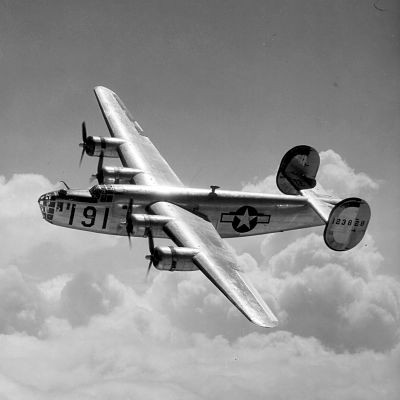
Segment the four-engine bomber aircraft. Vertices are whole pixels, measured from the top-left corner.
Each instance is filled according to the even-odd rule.
[[[208,189],[186,188],[149,139],[117,95],[106,87],[95,87],[95,94],[112,138],[87,136],[84,122],[82,126],[83,146],[81,161],[84,154],[99,157],[98,171],[95,176],[99,183],[88,190],[63,189],[42,195],[38,200],[44,219],[53,224],[70,228],[115,235],[142,237],[148,237],[150,254],[147,258],[154,267],[160,270],[177,271],[191,271],[200,270],[251,322],[264,327],[275,327],[278,320],[256,290],[240,271],[236,257],[221,238],[228,238],[255,235],[325,225],[324,236],[326,245],[337,252],[353,248],[364,236],[370,217],[370,208],[364,200],[355,197],[341,200],[328,195],[315,183],[320,160],[318,153],[312,147],[301,145],[289,150],[282,159],[277,175],[276,182],[283,195],[275,195],[222,190],[217,186],[212,186]],[[123,167],[103,166],[103,157],[120,158]],[[154,246],[154,238],[170,238],[176,246]]]

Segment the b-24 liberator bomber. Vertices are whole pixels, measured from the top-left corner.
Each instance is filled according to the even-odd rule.
[[[240,270],[236,256],[222,239],[264,234],[325,225],[323,236],[327,246],[336,251],[350,250],[361,241],[367,228],[370,217],[370,208],[364,200],[354,197],[341,200],[325,193],[315,180],[320,161],[317,151],[311,147],[304,145],[294,147],[285,154],[278,169],[276,181],[282,195],[223,190],[216,186],[205,189],[185,187],[117,95],[109,89],[100,86],[95,88],[95,94],[111,137],[87,136],[85,124],[81,124],[83,139],[81,161],[84,154],[99,157],[97,175],[98,184],[87,190],[63,189],[42,195],[38,200],[43,218],[54,225],[106,234],[134,237],[144,237],[148,239],[150,253],[148,270],[153,266],[159,270],[174,271],[200,271],[252,322],[263,327],[275,327],[278,320],[257,291]],[[103,166],[104,158],[119,158],[123,167]],[[154,238],[170,238],[175,245],[169,246],[156,246]]]

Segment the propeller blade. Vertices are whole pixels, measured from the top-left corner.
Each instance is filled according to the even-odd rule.
[[[148,236],[149,248],[151,256],[153,256],[154,252],[154,240],[151,229],[148,229],[147,236]]]
[[[83,143],[86,143],[87,137],[87,133],[85,121],[83,121],[82,124],[82,137]]]
[[[150,260],[146,273],[146,281],[148,277],[151,269],[152,264],[153,266],[153,261],[151,256]]]
[[[83,147],[79,163],[79,167],[81,167],[83,159],[85,152],[85,146],[81,146]]]
[[[129,248],[132,249],[131,235],[129,231],[128,232],[128,238],[129,244]]]
[[[127,212],[129,213],[129,217],[131,215],[132,211],[133,203],[133,199],[131,198],[129,202]]]
[[[97,171],[99,174],[102,170],[104,157],[104,152],[101,152],[99,159],[98,165],[98,169]]]
[[[83,159],[86,149],[87,135],[86,126],[85,122],[82,122],[82,143],[79,144],[80,147],[82,147],[82,151],[79,163],[79,167],[81,167]]]
[[[99,158],[99,161],[97,170],[97,174],[92,174],[89,179],[90,184],[91,183],[96,179],[97,179],[99,184],[103,184],[104,182],[104,176],[102,168],[103,168],[103,160],[104,156],[103,152],[102,152]]]
[[[145,256],[146,259],[150,260],[147,270],[146,275],[146,281],[147,279],[149,274],[152,266],[154,265],[154,248],[155,248],[154,244],[154,240],[152,232],[150,228],[148,228],[147,231],[147,236],[148,238],[150,255]]]
[[[133,231],[133,226],[131,214],[132,214],[133,199],[131,198],[127,209],[126,220],[126,228],[130,249],[131,247],[131,234]]]
[[[102,168],[103,168],[104,153],[102,151],[99,158],[99,159],[97,171],[97,175],[96,175],[99,184],[103,184],[104,182],[104,176]]]

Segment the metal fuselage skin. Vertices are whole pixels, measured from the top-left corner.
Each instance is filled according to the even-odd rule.
[[[42,195],[38,200],[44,219],[55,225],[98,233],[126,236],[126,219],[128,204],[132,200],[132,214],[148,214],[148,206],[157,202],[163,201],[175,204],[202,217],[211,222],[221,237],[227,238],[257,235],[323,225],[324,223],[311,207],[306,198],[301,196],[271,195],[234,191],[170,187],[131,185],[97,185],[88,190],[60,190]],[[155,237],[168,238],[160,228],[152,233]],[[131,236],[145,236],[143,232],[139,230]]]

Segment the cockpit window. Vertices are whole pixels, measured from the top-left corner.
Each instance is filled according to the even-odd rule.
[[[54,192],[53,192],[40,196],[39,200],[38,200],[43,217],[44,218],[48,221],[51,222],[53,219],[56,203],[56,196]]]
[[[89,203],[94,203],[97,201],[96,200],[88,190],[69,190],[67,191],[63,189],[58,192],[59,194],[59,198],[66,200]]]
[[[112,189],[112,185],[106,185],[100,186],[96,185],[89,189],[90,195],[95,199],[96,199],[100,202],[112,202],[114,190]]]
[[[114,197],[110,194],[102,194],[100,197],[99,201],[102,202],[110,202],[112,201],[112,197]]]

